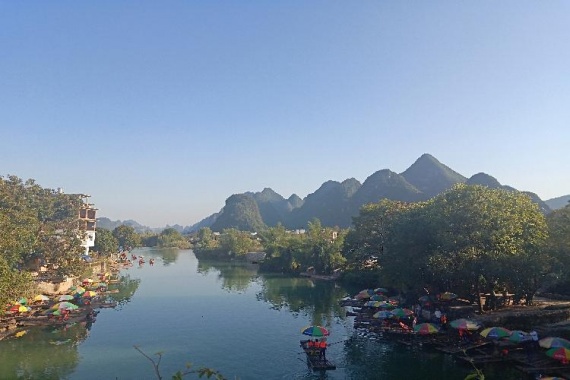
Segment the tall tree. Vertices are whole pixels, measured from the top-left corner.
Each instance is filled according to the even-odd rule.
[[[136,232],[132,226],[120,225],[113,230],[112,234],[117,240],[120,246],[126,249],[129,247],[135,247],[140,246],[140,236]]]
[[[99,253],[104,255],[108,255],[114,253],[118,251],[119,243],[117,239],[113,235],[112,231],[102,228],[97,228],[96,232],[94,245],[93,250]]]

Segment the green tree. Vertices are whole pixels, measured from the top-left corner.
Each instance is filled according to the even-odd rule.
[[[125,249],[129,247],[135,247],[140,246],[140,236],[137,234],[132,226],[120,225],[113,230],[112,234],[117,240],[120,246]]]
[[[177,247],[183,249],[189,248],[190,244],[186,238],[179,232],[173,228],[167,228],[162,231],[157,240],[157,246],[162,248],[166,248]]]
[[[199,229],[197,236],[198,240],[196,244],[195,249],[200,250],[213,250],[219,248],[219,242],[211,229],[207,227]]]
[[[113,235],[112,231],[102,228],[97,228],[95,236],[95,240],[93,250],[99,253],[104,255],[108,255],[114,253],[118,251],[119,244],[117,239]]]
[[[31,296],[32,292],[35,287],[31,275],[25,271],[19,271],[13,268],[4,258],[0,256],[0,313],[3,314],[5,310],[5,306],[10,302],[23,296]]]
[[[256,239],[250,232],[244,231],[240,231],[231,227],[230,229],[224,229],[220,237],[220,248],[226,252],[230,252],[235,255],[240,256],[252,251],[260,249],[260,245]]]

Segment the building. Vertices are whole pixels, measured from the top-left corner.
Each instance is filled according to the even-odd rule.
[[[81,246],[85,249],[84,255],[89,255],[89,248],[94,246],[95,239],[96,221],[96,213],[97,209],[93,207],[94,205],[89,202],[90,195],[81,194],[78,196],[82,199],[82,204],[79,210],[78,224],[78,228],[82,242]]]

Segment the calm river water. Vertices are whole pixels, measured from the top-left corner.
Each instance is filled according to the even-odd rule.
[[[113,295],[120,305],[115,309],[103,309],[89,330],[79,324],[63,330],[40,328],[32,329],[21,338],[0,341],[0,379],[156,379],[151,363],[134,349],[134,344],[151,356],[158,352],[163,352],[160,370],[165,380],[190,362],[196,367],[212,367],[230,379],[462,379],[470,372],[469,368],[456,364],[452,357],[425,350],[407,347],[392,341],[362,336],[352,328],[353,321],[338,304],[339,299],[352,293],[332,283],[284,276],[258,274],[256,266],[246,264],[199,261],[190,250],[157,250],[145,249],[132,252],[157,259],[154,266],[133,267],[121,273],[120,293]],[[299,344],[301,328],[310,324],[323,324],[331,330],[327,357],[337,365],[337,370],[320,374],[309,370]],[[512,371],[507,372],[485,368],[486,379],[520,379],[522,374]]]

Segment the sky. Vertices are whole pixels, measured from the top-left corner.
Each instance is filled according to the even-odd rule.
[[[570,2],[566,1],[326,1],[198,1],[0,1],[0,175],[32,179],[43,187],[90,195],[100,217],[121,220],[133,219],[146,226],[191,225],[222,209],[229,195],[270,188],[286,198],[295,193],[303,199],[327,181],[354,178],[362,182],[376,171],[386,168],[401,174],[426,152],[467,178],[484,171],[503,184],[538,194],[544,200],[570,194],[570,123]]]

